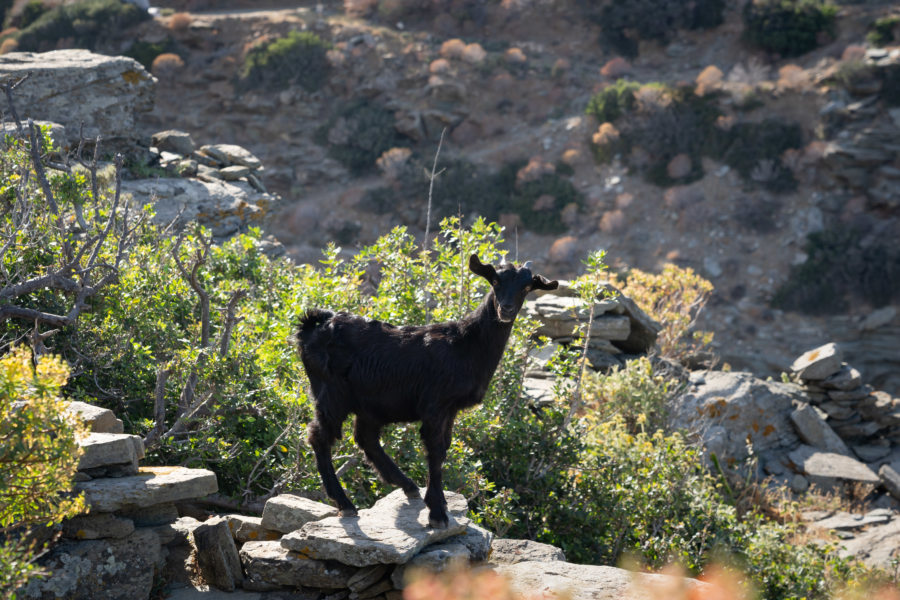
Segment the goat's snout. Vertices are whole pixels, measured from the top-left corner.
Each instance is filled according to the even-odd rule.
[[[518,312],[518,306],[511,304],[503,303],[498,306],[498,317],[501,322],[509,322],[513,321],[516,317]]]

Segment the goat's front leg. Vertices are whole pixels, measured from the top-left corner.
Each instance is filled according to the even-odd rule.
[[[356,509],[345,493],[336,475],[332,461],[331,450],[334,441],[338,439],[340,431],[340,423],[336,428],[332,425],[325,424],[322,420],[324,416],[317,411],[317,418],[308,425],[308,440],[314,451],[316,457],[317,467],[326,493],[338,506],[340,517],[352,517],[357,515]]]
[[[451,438],[452,417],[440,423],[423,423],[421,430],[421,435],[426,448],[429,474],[427,488],[424,500],[429,510],[429,525],[435,529],[445,529],[449,523],[446,500],[444,494],[442,484],[442,466],[445,461]]]
[[[377,421],[357,415],[355,424],[354,435],[357,443],[364,452],[368,460],[386,483],[401,487],[409,498],[419,498],[419,488],[409,477],[405,475],[391,458],[385,452],[379,440],[381,427]]]

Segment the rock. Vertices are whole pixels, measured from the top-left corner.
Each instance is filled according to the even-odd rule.
[[[654,346],[662,325],[647,314],[632,300],[611,286],[608,287],[616,294],[615,299],[624,310],[624,314],[630,319],[630,332],[627,339],[613,342],[615,346],[624,352],[635,354],[645,353],[651,350]]]
[[[261,519],[261,526],[266,529],[278,531],[284,533],[289,533],[298,529],[308,522],[318,520],[337,515],[337,508],[292,494],[281,494],[270,499],[266,502]]]
[[[469,521],[450,508],[451,498],[459,495],[446,492],[450,516],[448,528],[434,530],[428,526],[428,510],[422,499],[407,499],[402,490],[398,490],[377,501],[372,508],[359,511],[359,516],[354,518],[332,517],[308,523],[296,531],[286,535],[280,540],[283,546],[317,560],[339,560],[346,564],[362,567],[378,564],[405,564],[424,547],[465,532]]]
[[[155,98],[156,79],[146,71],[142,65],[133,59],[122,56],[110,56],[95,54],[85,50],[59,50],[45,53],[15,52],[0,56],[0,72],[14,77],[30,73],[30,77],[15,90],[14,99],[21,118],[46,119],[65,125],[69,147],[77,148],[82,123],[85,137],[90,140],[102,135],[102,152],[133,152],[139,139],[136,114],[152,110]]]
[[[396,568],[391,576],[391,582],[396,589],[403,589],[407,582],[407,574],[418,570],[422,570],[432,573],[444,572],[448,567],[468,564],[470,553],[466,546],[457,542],[447,541],[429,546],[407,563]]]
[[[872,393],[872,386],[864,385],[857,388],[847,391],[833,389],[827,392],[828,397],[839,402],[853,402],[864,399]]]
[[[220,169],[219,172],[225,181],[236,181],[242,179],[250,174],[250,170],[247,166],[235,165]]]
[[[862,514],[855,514],[842,511],[835,514],[824,519],[814,522],[814,525],[823,529],[832,530],[851,530],[860,529],[867,526],[887,523],[891,519],[891,515],[890,511],[876,510],[864,515]]]
[[[96,513],[94,514],[80,515],[64,521],[62,527],[63,537],[81,540],[89,540],[107,538],[124,538],[132,534],[135,530],[135,524],[129,519],[119,517],[111,513]]]
[[[543,406],[553,404],[556,398],[554,390],[555,383],[554,379],[527,377],[523,380],[522,395],[530,401],[535,406]]]
[[[152,145],[161,151],[171,152],[184,157],[188,157],[194,152],[195,146],[190,134],[186,132],[178,130],[167,130],[154,133],[151,137]]]
[[[859,482],[873,484],[879,484],[881,479],[867,466],[859,461],[848,456],[827,452],[821,452],[809,446],[802,445],[788,455],[791,461],[806,475],[810,482],[824,489],[830,489],[842,482]]]
[[[347,582],[357,569],[335,561],[314,560],[303,554],[291,551],[284,547],[277,541],[256,541],[244,543],[239,552],[248,582],[262,582],[280,585],[313,587],[329,589],[342,589],[347,587]]]
[[[562,550],[554,546],[529,540],[499,538],[493,541],[490,561],[495,564],[513,564],[532,561],[540,562],[565,561],[565,556]]]
[[[137,527],[152,527],[169,524],[173,523],[179,519],[179,513],[175,505],[169,502],[139,508],[127,507],[120,510],[117,513],[132,520]]]
[[[241,561],[226,519],[221,517],[213,517],[196,527],[193,532],[193,539],[197,554],[197,561],[203,579],[208,583],[226,591],[233,591],[242,581]]]
[[[857,413],[854,407],[841,403],[829,400],[818,405],[818,408],[825,412],[829,418],[832,418],[838,420],[845,420],[854,417]],[[813,445],[818,445],[811,442],[807,442]],[[818,411],[813,410],[818,416]]]
[[[55,147],[62,149],[66,148],[68,144],[65,126],[51,121],[33,119],[34,125],[43,128],[49,128],[49,136],[52,143]],[[0,125],[0,148],[6,148],[5,139],[7,135],[19,138],[19,133],[17,125],[11,122],[2,122]],[[26,136],[30,135],[27,125],[27,121],[22,123],[23,131]]]
[[[194,530],[202,523],[193,517],[184,516],[169,524],[160,526],[155,528],[158,534],[162,532],[161,537],[171,538],[165,543],[190,544]]]
[[[92,512],[112,512],[128,506],[146,507],[161,503],[201,497],[214,493],[218,490],[215,474],[209,470],[178,467],[142,467],[137,475],[113,479],[97,479],[75,484],[75,492],[84,492],[86,503]]]
[[[839,347],[834,343],[829,343],[807,352],[797,358],[791,366],[791,370],[804,380],[823,380],[836,373],[842,368],[843,355]]]
[[[161,562],[160,544],[155,534],[148,530],[137,530],[126,538],[79,541],[64,540],[52,547],[49,553],[38,561],[38,565],[51,571],[52,575],[45,579],[33,578],[22,590],[20,597],[24,598],[48,600],[62,598],[69,600],[147,600],[154,585],[154,572]]]
[[[859,387],[861,383],[861,375],[859,371],[845,363],[839,371],[820,382],[821,386],[826,389],[847,391],[855,389]]]
[[[533,302],[526,305],[526,314],[538,320],[541,324],[536,331],[536,335],[545,335],[552,339],[571,338],[579,325],[588,321],[589,310],[580,298],[559,296],[548,294],[539,297]],[[605,300],[594,304],[595,314],[591,329],[591,336],[608,340],[626,340],[630,333],[630,322],[627,317],[606,314],[618,309],[619,304],[610,300]]]
[[[757,379],[751,373],[710,371],[695,371],[690,374],[689,384],[683,393],[674,398],[670,406],[670,422],[674,429],[687,429],[699,435],[707,453],[714,453],[726,464],[747,458],[747,441],[751,442],[756,453],[793,447],[800,443],[790,419],[795,405],[805,401],[806,397],[799,385]]]
[[[879,475],[888,493],[896,499],[900,500],[900,474],[889,464],[883,464],[879,470]]]
[[[894,319],[897,313],[897,309],[892,306],[887,306],[876,310],[867,315],[860,324],[860,331],[871,331],[879,329],[891,323]]]
[[[92,432],[77,442],[84,452],[79,461],[79,470],[83,470],[110,465],[127,464],[132,466],[132,474],[137,472],[137,463],[144,455],[143,443],[140,437],[134,435]]]
[[[853,539],[841,541],[842,555],[856,557],[871,567],[886,569],[894,568],[895,562],[900,556],[900,548],[896,542],[900,537],[900,519],[895,519],[884,525],[871,527],[867,530],[857,533]]]
[[[228,182],[217,180],[203,181],[198,179],[160,178],[159,179],[126,181],[122,184],[123,192],[131,195],[135,204],[141,206],[152,204],[155,210],[154,222],[165,226],[174,221],[179,228],[190,222],[196,222],[210,227],[215,237],[224,237],[259,223],[278,197],[257,192],[250,184],[242,181]]]
[[[225,592],[220,592],[203,585],[195,587],[194,585],[187,585],[187,586],[175,588],[167,591],[166,600],[262,600],[268,596],[259,593],[243,591]],[[290,595],[290,600],[313,600],[300,596]],[[270,591],[270,589],[281,589],[277,586],[261,591]],[[284,598],[280,596],[276,598]]]
[[[560,561],[548,562],[527,561],[509,565],[498,565],[494,570],[508,578],[514,594],[525,596],[538,592],[543,596],[555,595],[573,600],[623,600],[627,598],[667,598],[672,596],[664,594],[660,595],[646,592],[656,586],[666,591],[672,591],[672,587],[684,587],[686,591],[695,590],[701,593],[696,596],[701,598],[702,590],[708,586],[696,580],[651,574],[636,573],[609,566],[578,565]],[[634,595],[635,587],[640,591]]]
[[[252,541],[272,541],[281,538],[281,532],[270,530],[262,526],[262,519],[259,517],[232,514],[226,516],[229,527],[235,540],[241,543]]]
[[[388,574],[392,567],[385,565],[378,565],[359,569],[353,576],[348,579],[347,586],[352,592],[360,592],[365,590],[382,580]]]
[[[843,441],[819,415],[807,404],[803,404],[789,415],[794,425],[800,438],[809,445],[824,451],[850,456],[852,453]]]
[[[262,165],[261,161],[250,152],[241,146],[230,144],[216,144],[212,145],[205,145],[200,148],[201,153],[211,157],[223,164],[244,166],[254,170],[259,169]]]
[[[66,408],[67,412],[76,414],[87,426],[91,432],[102,433],[123,433],[124,429],[123,422],[117,418],[110,410],[79,401],[71,401],[66,403]]]
[[[470,555],[472,561],[483,561],[487,559],[491,551],[491,547],[494,539],[494,533],[472,523],[469,523],[465,533],[447,541],[457,542],[464,545],[468,548]]]
[[[810,484],[807,478],[802,475],[798,473],[793,475],[790,482],[790,487],[793,492],[799,494],[804,492],[808,490]]]
[[[867,463],[872,463],[877,461],[882,458],[887,457],[890,453],[890,446],[886,444],[885,445],[868,444],[864,445],[854,445],[851,447],[855,455],[863,461]]]
[[[175,173],[180,177],[184,178],[197,176],[199,167],[197,161],[190,159],[184,159],[179,161],[175,165]]]

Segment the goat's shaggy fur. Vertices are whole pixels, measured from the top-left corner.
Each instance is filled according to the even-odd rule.
[[[386,482],[401,487],[409,497],[418,497],[419,487],[402,472],[382,448],[379,438],[382,427],[389,423],[421,421],[421,435],[427,452],[429,475],[425,498],[432,528],[446,527],[448,521],[440,471],[450,444],[452,425],[458,411],[481,402],[501,358],[516,316],[529,292],[535,289],[555,289],[559,283],[531,273],[530,262],[519,268],[504,264],[498,269],[481,263],[476,255],[470,257],[469,268],[492,285],[480,306],[460,320],[424,326],[397,326],[344,313],[310,308],[300,320],[299,349],[316,403],[316,417],[307,430],[327,495],[338,504],[341,516],[355,516],[356,510],[336,478],[330,448],[341,435],[342,423],[350,413],[356,415],[354,437],[369,461]]]

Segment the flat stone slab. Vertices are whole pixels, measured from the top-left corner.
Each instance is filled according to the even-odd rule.
[[[811,482],[826,485],[833,484],[836,480],[853,481],[875,484],[879,484],[881,481],[877,474],[866,465],[858,460],[842,455],[829,452],[823,452],[809,446],[803,445],[789,454],[789,458],[810,478]]]
[[[111,479],[97,479],[75,484],[75,492],[84,492],[86,502],[92,512],[113,512],[125,507],[144,507],[162,503],[202,497],[216,492],[218,488],[215,474],[211,471],[203,469],[190,469],[182,467],[142,467],[137,475]]]
[[[126,518],[122,518],[111,513],[99,513],[76,516],[63,522],[63,536],[74,539],[87,540],[110,538],[123,538],[132,534],[135,530],[135,526],[132,520]]]
[[[264,506],[261,522],[261,526],[266,529],[278,531],[284,533],[289,533],[298,529],[308,522],[321,520],[327,517],[336,516],[339,511],[334,507],[293,494],[282,494],[269,499]]]
[[[244,543],[239,553],[246,577],[250,582],[292,586],[299,586],[332,589],[341,589],[346,588],[350,579],[356,572],[356,568],[334,561],[315,560],[284,547],[277,541],[253,541]]]
[[[263,527],[261,523],[262,519],[259,517],[232,514],[226,516],[229,527],[235,540],[242,543],[250,541],[272,541],[281,538],[281,532],[271,530]]]
[[[845,530],[850,530],[859,529],[871,525],[885,524],[891,520],[892,516],[890,510],[877,510],[864,514],[856,514],[841,511],[831,516],[813,523],[816,527],[820,527],[824,529]]]
[[[515,564],[521,562],[540,562],[565,561],[565,555],[561,549],[551,545],[529,540],[510,539],[500,538],[493,541],[491,549],[490,562],[497,564]]]
[[[66,411],[76,415],[85,423],[90,431],[101,433],[124,433],[124,428],[123,422],[110,410],[83,402],[77,401],[69,401],[66,406]]]
[[[529,561],[508,565],[498,565],[493,569],[508,578],[513,592],[518,595],[544,598],[553,595],[573,600],[646,600],[671,597],[671,592],[679,587],[686,591],[701,590],[709,586],[696,580],[663,575],[636,573],[615,567],[588,565],[579,565],[560,561],[544,562]],[[654,588],[664,594],[653,593]]]
[[[819,415],[810,405],[806,404],[793,411],[790,416],[800,438],[809,445],[825,451],[850,456],[851,452],[845,443]]]
[[[139,436],[119,433],[103,433],[93,432],[77,442],[83,451],[78,468],[82,470],[98,467],[118,464],[135,463],[144,456],[143,442]]]
[[[449,526],[443,529],[431,529],[428,524],[428,509],[422,499],[407,499],[402,490],[398,490],[379,500],[371,509],[360,510],[358,517],[331,517],[305,524],[298,530],[284,536],[280,541],[283,546],[313,559],[322,560],[339,560],[346,564],[362,567],[378,564],[405,564],[425,546],[442,541],[453,536],[465,533],[469,520],[460,514],[460,503],[455,494],[446,493],[449,516]]]
[[[842,366],[843,354],[838,346],[834,343],[829,343],[809,351],[797,358],[791,366],[791,370],[804,380],[823,380],[840,371]]]

